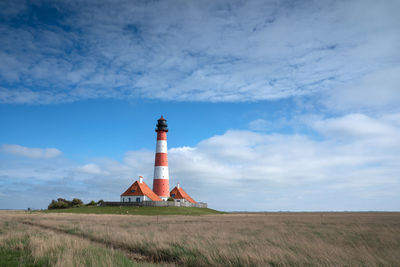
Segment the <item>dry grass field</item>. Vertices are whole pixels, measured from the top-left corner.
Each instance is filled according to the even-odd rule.
[[[53,214],[0,211],[0,266],[11,266],[400,266],[400,213],[274,213],[252,214],[232,214],[197,216],[139,216],[125,215]]]

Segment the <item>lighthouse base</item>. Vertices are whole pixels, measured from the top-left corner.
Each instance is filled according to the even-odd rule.
[[[153,192],[161,198],[161,199],[166,200],[167,200],[170,195],[169,188],[169,179],[153,179]]]

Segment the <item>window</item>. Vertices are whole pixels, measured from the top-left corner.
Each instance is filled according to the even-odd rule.
[[[137,191],[133,189],[132,188],[131,193],[135,193]]]
[[[140,202],[140,197],[137,197],[136,200],[136,202]]]
[[[129,202],[131,202],[131,198],[129,196]]]
[[[175,195],[176,194],[171,194],[171,198],[172,196],[174,199]]]

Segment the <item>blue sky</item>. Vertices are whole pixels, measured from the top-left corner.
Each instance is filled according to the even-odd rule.
[[[225,210],[271,211],[286,210],[400,210],[400,45],[400,22],[397,18],[400,8],[399,1],[351,1],[27,1],[1,1],[0,7],[0,208],[45,208],[52,199],[77,197],[85,200],[118,200],[121,193],[141,174],[151,186],[154,160],[156,119],[162,114],[167,118],[170,130],[168,137],[171,184],[179,183],[195,200],[208,202],[210,207]]]

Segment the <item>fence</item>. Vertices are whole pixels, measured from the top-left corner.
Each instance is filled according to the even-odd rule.
[[[129,206],[150,207],[192,207],[203,208],[207,208],[207,203],[200,202],[196,203],[185,202],[165,201],[145,201],[141,202],[104,202],[99,205],[102,206]]]

